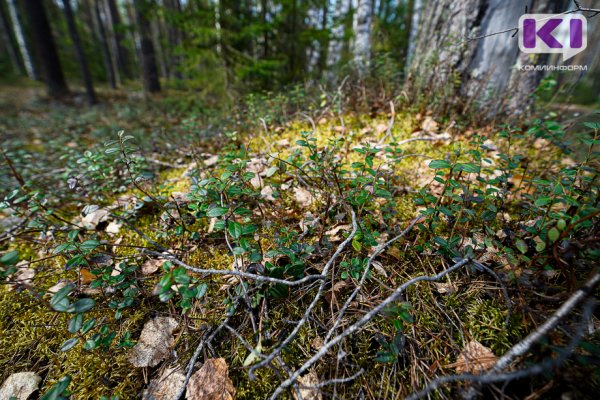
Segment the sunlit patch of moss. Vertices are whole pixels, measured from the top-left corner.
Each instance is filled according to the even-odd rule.
[[[74,336],[67,331],[67,322],[72,315],[54,312],[26,292],[16,293],[0,288],[0,367],[2,380],[12,373],[24,371],[35,371],[43,377],[42,392],[48,389],[62,377],[68,375],[73,379],[70,389],[78,399],[96,399],[102,396],[118,395],[122,398],[136,398],[143,384],[141,370],[132,368],[126,359],[127,349],[116,349],[116,343],[124,332],[137,329],[146,317],[149,310],[139,309],[125,311],[122,320],[114,321],[113,310],[99,308],[86,314],[86,318],[93,317],[104,320],[110,327],[119,333],[109,350],[100,349],[85,351],[79,345],[67,352],[60,351],[61,343]]]
[[[173,193],[185,193],[189,191],[190,187],[190,180],[183,176],[187,168],[169,168],[162,171],[158,174],[158,181],[161,185],[163,190],[161,191],[163,195],[169,195]]]

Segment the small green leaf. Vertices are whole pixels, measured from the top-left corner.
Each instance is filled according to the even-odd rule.
[[[546,247],[546,246],[545,242],[541,241],[536,243],[536,251],[539,252],[543,252]]]
[[[547,205],[551,203],[552,201],[552,199],[550,197],[544,196],[537,199],[534,204],[539,207],[542,207]]]
[[[525,254],[528,250],[528,246],[525,241],[521,240],[523,239],[518,239],[515,244],[518,250],[523,254]]]
[[[88,311],[92,308],[93,308],[95,304],[95,300],[94,300],[90,298],[84,298],[76,301],[69,307],[68,308],[67,312],[76,313],[82,313]]]
[[[552,242],[554,242],[559,238],[560,234],[558,229],[553,227],[548,232],[548,239]]]
[[[242,235],[243,229],[242,225],[241,224],[234,221],[228,221],[228,230],[230,234],[234,239],[238,239]]]
[[[278,167],[274,166],[272,167],[271,167],[265,172],[265,176],[267,177],[271,177],[272,176],[278,171]]]
[[[69,350],[75,346],[79,341],[79,339],[77,338],[73,338],[66,340],[61,346],[61,351],[65,352]]]
[[[83,322],[83,314],[78,314],[72,318],[69,323],[68,328],[69,332],[74,334],[75,333],[81,329]]]
[[[224,215],[228,212],[228,208],[224,207],[219,207],[219,206],[213,208],[207,212],[207,216],[209,217],[216,218]]]
[[[13,250],[3,255],[0,259],[0,263],[6,266],[8,266],[15,265],[19,260],[19,253],[17,250]]]
[[[566,227],[566,221],[562,219],[560,219],[559,221],[558,219],[556,226],[559,230],[563,231]]]
[[[447,169],[451,167],[451,164],[444,160],[434,160],[429,163],[429,168],[436,169]]]

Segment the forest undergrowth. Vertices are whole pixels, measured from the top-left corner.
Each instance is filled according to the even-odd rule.
[[[0,274],[5,281],[0,290],[0,382],[16,371],[34,371],[42,377],[40,392],[57,399],[69,391],[76,399],[107,398],[178,398],[193,372],[217,359],[224,359],[223,398],[404,398],[426,387],[436,377],[457,374],[486,374],[507,351],[536,329],[591,277],[597,275],[599,225],[598,144],[599,124],[591,120],[567,127],[554,113],[514,125],[471,126],[474,117],[441,118],[397,100],[365,111],[350,106],[341,92],[301,99],[302,107],[295,109],[271,96],[257,97],[223,115],[185,104],[167,96],[150,102],[123,95],[112,104],[84,110],[35,102],[11,110],[0,122],[3,131],[0,202]],[[591,398],[600,387],[598,321],[594,316],[582,339],[580,316],[589,308],[579,307],[511,364],[512,371],[555,360],[556,365],[512,382],[503,392],[516,398],[533,393],[549,398],[570,392],[573,398]],[[437,389],[439,398],[454,398],[470,389],[484,396],[500,396],[503,382],[484,386],[453,382]],[[150,320],[162,346],[140,337]],[[577,349],[562,357],[575,338]],[[588,387],[577,385],[578,379],[586,379]]]

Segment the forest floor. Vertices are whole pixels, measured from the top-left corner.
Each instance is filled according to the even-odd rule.
[[[39,101],[39,88],[11,87],[0,89],[0,128],[4,161],[0,169],[0,273],[6,284],[0,286],[0,383],[16,372],[32,371],[41,378],[40,393],[47,393],[67,376],[73,398],[177,398],[189,365],[205,379],[221,382],[219,388],[204,387],[196,372],[188,386],[188,399],[215,390],[224,398],[265,398],[279,392],[294,398],[402,398],[425,387],[434,377],[459,373],[485,373],[503,354],[536,329],[597,270],[599,251],[598,125],[584,109],[552,111],[520,126],[466,126],[464,121],[434,116],[398,105],[395,109],[364,112],[347,109],[336,94],[317,99],[299,111],[268,98],[216,113],[168,94],[150,101],[133,92],[102,92],[103,104],[95,107]],[[583,307],[578,307],[518,361],[524,367],[558,358],[574,337],[578,348],[557,368],[545,368],[543,376],[517,380],[503,389],[512,398],[593,398],[600,388],[600,319],[592,316],[581,341]],[[300,377],[300,385],[287,391],[285,379],[323,349],[328,348]],[[415,283],[394,297],[395,290],[415,277],[438,275],[454,265],[457,269],[430,282]],[[455,398],[467,386],[457,383],[440,389],[439,397]],[[476,389],[485,396],[499,396],[501,384]],[[381,313],[368,317],[382,302]]]

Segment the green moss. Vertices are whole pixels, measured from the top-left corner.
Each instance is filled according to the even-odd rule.
[[[71,315],[56,312],[49,309],[27,293],[14,293],[0,287],[0,376],[4,380],[12,373],[24,371],[35,371],[43,377],[42,392],[48,389],[62,377],[69,375],[73,379],[70,389],[78,399],[96,399],[102,396],[118,395],[122,398],[136,398],[143,384],[142,371],[131,367],[126,359],[127,349],[118,349],[114,342],[110,349],[83,350],[79,345],[67,352],[62,352],[60,348],[63,342],[73,336],[67,330],[67,324]],[[124,318],[117,323],[112,317],[114,311],[105,308],[85,314],[86,318],[93,317],[100,319],[105,318],[105,323],[118,332],[117,340],[126,331],[138,329],[147,315],[148,310],[138,309],[125,313]]]

